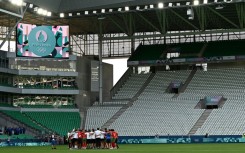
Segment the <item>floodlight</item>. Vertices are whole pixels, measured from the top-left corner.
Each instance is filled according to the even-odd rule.
[[[171,7],[173,6],[173,3],[169,3],[168,6]]]
[[[38,11],[38,7],[35,7],[34,10],[36,13]]]
[[[42,8],[38,8],[37,12],[38,14],[42,14],[43,13],[43,9]]]
[[[48,12],[47,10],[43,10],[42,13],[42,15],[46,16]]]
[[[33,4],[29,4],[29,8],[33,8]]]
[[[51,12],[47,12],[47,16],[51,17],[50,16],[53,14]]]
[[[122,10],[122,8],[118,8],[118,11],[121,12]]]
[[[140,10],[140,6],[138,6],[137,5],[136,10]]]
[[[109,12],[113,12],[113,9],[109,9]]]
[[[204,0],[203,3],[206,4],[208,3],[208,0]]]
[[[68,13],[68,16],[71,17],[72,15],[72,13]]]
[[[105,13],[105,9],[101,9],[101,13]]]
[[[125,11],[129,11],[129,7],[127,5],[125,8]]]
[[[199,0],[194,0],[193,4],[196,6],[197,5],[199,5]]]
[[[93,14],[96,14],[98,12],[95,10],[94,9]]]
[[[165,5],[161,2],[159,3],[158,4],[158,8],[162,9],[164,6]]]
[[[180,3],[175,4],[178,6],[180,6]]]
[[[81,15],[80,12],[77,12],[77,15],[80,16]]]
[[[64,13],[60,13],[60,18],[64,18],[65,14],[64,16]]]
[[[154,5],[151,4],[150,7],[152,10],[154,7]]]
[[[192,15],[192,9],[187,9],[187,15]]]
[[[190,2],[186,2],[186,5],[190,5]]]
[[[88,15],[90,13],[87,11],[85,11],[85,15]]]

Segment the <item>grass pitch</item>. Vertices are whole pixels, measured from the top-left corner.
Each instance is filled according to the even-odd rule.
[[[129,144],[124,144],[119,146],[121,147],[117,150],[108,150],[110,149],[104,150],[105,149],[97,150],[70,150],[65,146],[57,146],[57,150],[53,150],[52,151],[51,146],[39,147],[6,147],[0,148],[0,153],[74,153],[78,152],[93,153],[97,152],[108,153],[140,153],[244,153],[245,151],[245,143],[227,144],[222,143],[224,144]]]

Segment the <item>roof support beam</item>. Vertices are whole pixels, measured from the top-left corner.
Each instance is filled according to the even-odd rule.
[[[23,18],[23,14],[19,14],[5,10],[1,8],[0,7],[0,12],[1,12],[14,16],[19,18]]]
[[[205,7],[197,7],[196,10],[197,14],[196,12],[198,18],[199,24],[201,30],[204,31],[206,27],[207,19],[206,21]]]
[[[16,28],[18,24],[19,23],[20,23],[23,18],[24,15],[26,11],[29,6],[29,4],[27,4],[22,14],[22,17],[20,18],[19,19],[16,23],[12,28],[12,29],[9,30],[9,32],[4,39],[0,45],[0,50],[2,48],[6,41],[10,38],[12,33]]]
[[[119,40],[130,39],[135,38],[133,39],[148,38],[156,37],[173,36],[178,36],[195,35],[207,34],[211,34],[216,33],[214,34],[220,33],[237,32],[245,31],[245,28],[241,29],[228,29],[220,30],[204,31],[187,32],[175,33],[158,34],[144,35],[131,36],[117,37],[103,37],[103,40]]]
[[[125,13],[127,14],[122,14],[122,16],[125,26],[127,30],[127,35],[131,36],[132,35],[134,34],[135,25],[134,22],[135,24],[134,20],[133,16],[134,17],[132,13]]]
[[[211,8],[212,7],[207,6],[207,7],[210,11],[214,13],[229,23],[236,28],[240,29],[239,28],[239,26],[234,23],[230,20],[218,12]]]
[[[193,27],[195,30],[199,30],[200,29],[186,19],[172,9],[170,9],[171,12],[181,19],[186,23]]]
[[[158,28],[153,24],[146,18],[142,15],[140,13],[136,12],[137,15],[141,18],[149,25],[155,30],[159,32],[160,32],[162,31],[158,29],[160,28]]]
[[[112,18],[110,16],[106,17],[111,20],[113,23],[113,24],[117,26],[120,30],[128,35],[127,31],[118,23]]]
[[[167,30],[168,25],[167,14],[166,16],[167,10],[165,9],[161,9],[163,10],[156,10],[156,12],[159,23],[161,30],[160,29],[161,32],[159,33],[164,34],[168,31]]]
[[[83,55],[84,53],[84,52],[80,45],[79,45],[77,41],[74,37],[80,38],[76,35],[72,35],[73,40],[82,53]]]
[[[239,21],[240,27],[240,28],[244,28],[245,26],[245,14],[244,16],[245,12],[245,3],[237,3],[236,6],[237,13]]]

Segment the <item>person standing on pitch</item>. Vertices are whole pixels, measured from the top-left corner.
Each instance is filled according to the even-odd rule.
[[[96,128],[98,129],[93,133],[95,133],[95,137],[96,139],[95,138],[96,143],[96,147],[98,150],[101,146],[101,133],[100,128]]]
[[[50,137],[51,141],[52,149],[56,149],[56,142],[57,144],[56,139],[57,139],[54,133],[51,135],[51,139]]]

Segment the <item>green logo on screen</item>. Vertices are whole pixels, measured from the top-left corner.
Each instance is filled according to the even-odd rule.
[[[47,56],[51,54],[54,49],[56,45],[56,42],[55,37],[51,29],[48,28],[50,27],[44,26],[40,26],[35,28],[30,32],[28,40],[29,40],[29,51],[33,52],[36,55],[40,57]]]

